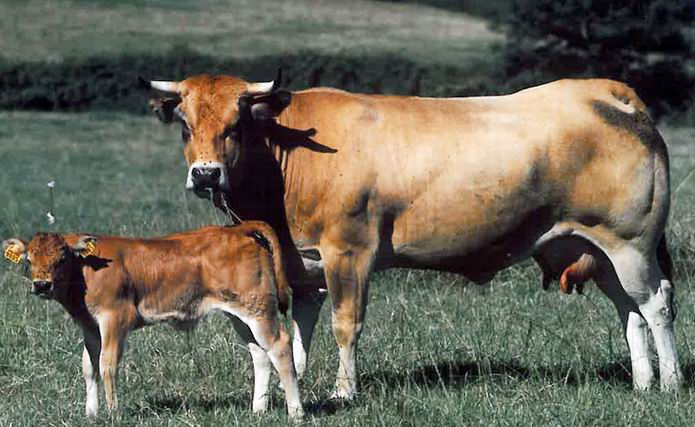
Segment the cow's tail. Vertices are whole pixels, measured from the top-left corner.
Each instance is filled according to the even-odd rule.
[[[291,289],[285,271],[285,267],[280,243],[276,233],[270,226],[265,223],[259,222],[255,222],[252,231],[259,234],[261,236],[253,236],[257,239],[259,237],[267,243],[267,247],[272,255],[275,280],[277,289],[278,307],[281,313],[285,315],[289,307],[289,303],[291,295]]]

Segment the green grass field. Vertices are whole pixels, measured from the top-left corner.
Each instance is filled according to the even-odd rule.
[[[308,375],[301,386],[311,425],[458,425],[581,424],[688,425],[695,415],[693,380],[695,364],[690,343],[695,339],[693,232],[695,130],[684,128],[663,129],[672,153],[674,205],[669,234],[676,258],[679,311],[677,331],[687,384],[678,396],[631,391],[628,355],[615,311],[605,297],[592,286],[586,296],[564,296],[556,290],[542,292],[538,268],[528,264],[501,273],[489,287],[468,286],[457,276],[411,271],[391,271],[374,276],[366,326],[359,352],[361,392],[355,403],[341,408],[327,403],[338,362],[326,308],[317,329]],[[226,221],[205,202],[183,192],[185,168],[176,127],[163,127],[155,118],[108,114],[55,114],[18,112],[0,114],[0,236],[31,236],[35,230],[48,228],[44,217],[49,204],[46,183],[55,179],[56,230],[135,235],[153,235]],[[120,374],[121,419],[113,420],[103,409],[97,424],[148,425],[270,425],[285,422],[283,394],[276,390],[270,414],[260,417],[251,414],[252,370],[250,357],[223,316],[211,316],[190,336],[163,325],[138,331],[131,336]],[[31,297],[23,269],[6,263],[0,273],[0,425],[83,425],[84,387],[80,371],[81,340],[79,331],[57,303]]]
[[[306,425],[646,425],[692,425],[695,410],[695,128],[667,127],[661,129],[670,147],[672,170],[672,211],[668,235],[675,263],[678,305],[677,340],[687,383],[678,395],[632,392],[627,348],[612,304],[592,285],[585,296],[563,295],[556,289],[543,293],[539,269],[528,262],[501,273],[488,287],[468,285],[458,276],[402,270],[379,273],[372,278],[367,319],[358,355],[360,392],[354,403],[344,406],[328,403],[337,367],[336,347],[331,332],[329,311],[325,306],[315,337],[308,371],[301,388],[308,415]],[[204,55],[244,58],[304,51],[351,55],[398,55],[421,64],[494,65],[500,54],[491,47],[502,38],[480,18],[410,2],[315,0],[302,2],[234,0],[174,1],[135,1],[39,0],[28,2],[9,0],[0,3],[0,60],[17,63],[38,62],[61,63],[94,56],[149,55],[182,47]],[[251,414],[252,370],[250,357],[224,316],[210,316],[191,336],[163,326],[136,331],[130,338],[119,377],[120,418],[112,418],[105,410],[102,393],[99,419],[89,423],[83,415],[85,392],[81,372],[81,333],[58,304],[30,296],[26,270],[8,263],[0,263],[0,426],[134,425],[139,426],[276,425],[286,423],[283,394],[275,387],[272,408],[264,417]],[[55,180],[55,230],[125,235],[152,236],[227,221],[209,203],[184,192],[185,169],[178,127],[165,128],[155,118],[113,113],[64,114],[27,112],[0,112],[0,239],[16,236],[31,237],[35,231],[48,229],[45,216],[49,206],[48,181]]]
[[[460,65],[464,62],[483,60],[490,57],[490,43],[501,39],[500,35],[490,30],[483,19],[418,4],[390,2],[325,0],[299,3],[280,0],[205,0],[196,2],[155,0],[145,2],[137,1],[40,0],[29,2],[10,0],[0,3],[0,27],[4,29],[0,44],[0,53],[10,61],[46,61],[58,63],[75,58],[124,53],[145,55],[165,52],[184,46],[197,53],[219,57],[245,58],[306,50],[327,54],[372,54],[376,52],[397,54],[419,62]]]

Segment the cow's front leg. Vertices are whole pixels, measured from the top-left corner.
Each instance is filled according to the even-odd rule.
[[[91,330],[83,328],[84,348],[82,358],[82,366],[83,376],[86,387],[86,402],[85,407],[87,416],[92,417],[97,415],[98,411],[98,388],[99,366],[100,349],[101,345],[98,330]]]
[[[322,254],[325,264],[326,281],[332,302],[332,323],[334,335],[339,349],[339,365],[334,392],[331,398],[344,399],[352,399],[357,390],[356,377],[356,348],[362,329],[366,309],[368,288],[368,277],[373,264],[374,252],[369,250],[341,250],[334,247],[322,247]]]
[[[313,334],[320,312],[323,303],[326,297],[326,290],[317,287],[311,290],[299,289],[293,291],[292,304],[293,332],[293,343],[294,363],[298,378],[302,377],[306,370],[307,360]]]

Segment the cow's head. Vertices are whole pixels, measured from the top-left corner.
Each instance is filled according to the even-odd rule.
[[[2,249],[6,258],[13,262],[27,261],[31,266],[32,284],[31,293],[51,298],[57,287],[70,284],[70,275],[79,264],[79,259],[89,254],[94,248],[96,237],[87,235],[83,235],[71,238],[69,243],[61,234],[49,233],[37,233],[29,243],[17,238],[9,239],[2,242]]]
[[[186,188],[203,197],[208,197],[209,190],[227,192],[237,185],[241,178],[239,165],[244,154],[243,141],[246,133],[256,131],[276,116],[289,104],[291,95],[287,92],[275,90],[279,76],[275,81],[256,83],[252,83],[230,76],[219,76],[199,75],[179,82],[163,81],[148,81],[150,88],[166,93],[164,97],[152,99],[150,105],[161,121],[166,123],[179,122],[182,127],[182,139],[184,146],[184,154],[188,164],[188,171],[186,179]]]

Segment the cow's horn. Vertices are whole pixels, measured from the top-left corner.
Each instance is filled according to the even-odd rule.
[[[247,93],[251,95],[259,95],[266,94],[271,92],[274,86],[274,81],[268,81],[270,82],[265,82],[249,83],[247,87]]]
[[[247,89],[247,93],[251,95],[261,95],[270,93],[276,90],[280,84],[282,76],[281,69],[279,68],[275,79],[271,81],[267,82],[248,83]]]
[[[166,92],[177,93],[179,92],[179,83],[172,81],[154,81],[153,79],[150,83],[151,88]]]

